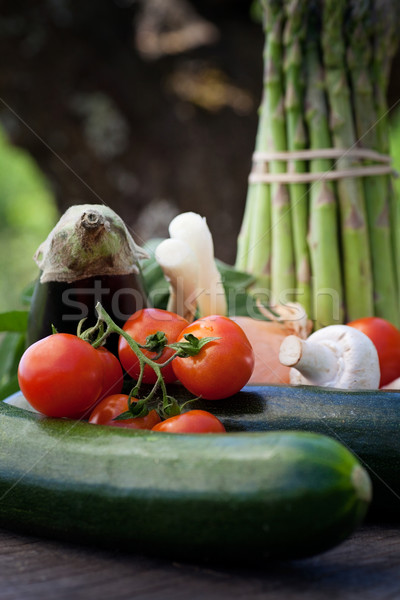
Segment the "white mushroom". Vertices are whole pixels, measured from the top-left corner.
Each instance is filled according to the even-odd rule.
[[[352,327],[344,325],[331,325],[316,331],[305,340],[293,335],[286,337],[280,346],[279,360],[283,365],[291,367],[290,380],[291,384],[304,384],[347,389],[379,389],[380,371],[378,355],[375,347],[371,340],[362,332]]]
[[[170,285],[170,294],[167,309],[182,316],[190,322],[193,320],[196,310],[197,302],[198,280],[198,267],[195,255],[189,245],[182,240],[174,239],[166,239],[157,246],[155,253],[155,258],[162,269],[165,277]]]
[[[227,304],[225,292],[220,274],[216,265],[214,257],[214,248],[212,236],[205,219],[192,211],[180,214],[172,220],[169,226],[170,237],[177,240],[184,242],[190,246],[196,258],[196,262],[198,266],[198,277],[197,304],[200,316],[205,316],[213,314],[227,315]]]

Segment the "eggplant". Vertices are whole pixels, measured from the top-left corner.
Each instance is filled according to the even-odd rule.
[[[148,256],[144,250],[135,244],[124,223],[114,211],[103,205],[76,205],[69,208],[46,239],[39,247],[34,258],[41,271],[33,292],[28,321],[27,346],[52,333],[52,326],[59,332],[76,333],[80,319],[86,318],[85,327],[94,325],[97,319],[95,304],[99,301],[116,323],[121,326],[135,311],[148,306],[139,266],[139,260]],[[117,350],[117,336],[110,336],[105,345],[116,354]]]

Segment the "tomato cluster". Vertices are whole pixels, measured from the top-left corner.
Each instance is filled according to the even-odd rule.
[[[55,333],[35,343],[26,350],[19,364],[18,375],[21,391],[34,408],[47,416],[88,419],[89,423],[159,431],[200,433],[225,431],[224,427],[214,415],[206,411],[192,410],[168,417],[168,411],[148,407],[129,394],[123,394],[124,371],[137,382],[137,392],[142,383],[157,385],[162,378],[162,386],[178,381],[192,394],[210,400],[223,399],[236,393],[249,381],[254,365],[253,350],[243,330],[229,318],[218,316],[203,318],[189,324],[186,320],[172,312],[151,308],[138,311],[131,316],[119,332],[118,358],[102,346],[91,345],[85,338],[63,333]],[[174,403],[175,413],[180,408]]]
[[[148,308],[137,311],[128,319],[123,328],[136,342],[143,345],[148,337],[156,334],[160,331],[164,332],[169,343],[175,342],[179,334],[188,324],[187,320],[169,311],[152,308]],[[121,363],[124,368],[134,379],[138,379],[140,370],[139,358],[129,346],[127,340],[120,335],[118,347],[118,353]],[[154,353],[146,349],[143,349],[144,354],[156,362],[162,364],[174,355],[174,350],[170,348],[164,347],[158,358],[154,358]],[[155,384],[157,377],[155,371],[147,364],[144,366],[143,379],[144,383]],[[171,383],[175,381],[176,377],[173,370],[173,362],[160,370],[166,383]]]

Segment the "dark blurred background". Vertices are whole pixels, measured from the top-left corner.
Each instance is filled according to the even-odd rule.
[[[17,300],[16,294],[37,272],[31,256],[63,211],[72,204],[106,203],[124,218],[140,244],[152,237],[167,235],[168,222],[179,212],[192,210],[205,216],[213,234],[217,257],[229,263],[234,263],[236,242],[244,207],[249,172],[257,125],[257,114],[262,88],[262,56],[263,36],[254,0],[2,0],[0,21],[0,134],[0,309],[10,308]],[[400,95],[398,79],[393,77],[389,102],[393,103]]]

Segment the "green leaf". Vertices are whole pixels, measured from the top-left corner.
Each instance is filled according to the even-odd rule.
[[[17,373],[20,360],[26,348],[26,340],[24,334],[10,334],[15,336],[17,339],[15,343],[13,355],[11,364],[8,375],[10,377]]]
[[[36,287],[37,279],[29,284],[22,290],[21,294],[20,299],[23,305],[30,306],[35,288]]]
[[[144,250],[151,256],[149,257],[154,257],[157,246],[166,238],[160,238],[156,237],[154,238],[149,239],[151,240],[147,240],[143,246]],[[145,258],[143,262],[144,262],[148,261]]]
[[[244,290],[248,289],[252,285],[256,282],[256,277],[253,275],[246,272],[236,270],[233,266],[228,265],[217,259],[216,262],[217,267],[221,275],[224,287],[229,289]]]
[[[271,320],[261,313],[258,307],[257,303],[257,299],[254,295],[244,292],[240,293],[237,293],[228,305],[228,316],[247,316],[256,319],[267,321]]]
[[[238,271],[234,267],[217,260],[216,263],[220,272],[226,295],[227,301],[228,316],[247,316],[259,319],[266,320],[257,307],[257,302],[255,297],[250,290],[252,286],[256,283],[256,279],[253,275],[246,272]]]
[[[26,331],[28,323],[28,311],[9,311],[7,312],[0,313],[0,331],[9,332],[18,332],[23,333]]]
[[[19,391],[19,385],[17,375],[15,375],[8,381],[0,386],[0,401],[1,401],[7,398],[14,393],[18,391]]]
[[[3,400],[13,393],[19,390],[19,386],[17,374],[19,361],[25,348],[25,334],[8,332],[0,336],[0,400]]]
[[[140,262],[140,269],[144,286],[145,293],[148,299],[149,303],[152,307],[166,309],[167,307],[169,296],[169,285],[165,278],[162,270],[155,258],[154,254],[156,246],[163,240],[159,239],[153,239],[146,243],[145,249],[150,254],[150,258]]]
[[[17,372],[18,363],[24,349],[25,342],[24,335],[15,333],[4,333],[0,339],[0,385],[14,376]]]

